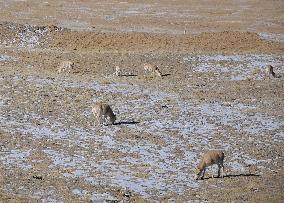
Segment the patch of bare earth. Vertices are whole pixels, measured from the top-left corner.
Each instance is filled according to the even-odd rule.
[[[282,202],[284,177],[283,170],[284,108],[283,29],[283,1],[268,1],[256,0],[247,2],[214,0],[210,1],[163,1],[155,3],[148,1],[108,1],[103,3],[99,1],[27,1],[0,1],[0,12],[0,110],[0,202],[180,202],[195,201],[222,202]],[[195,168],[202,153],[211,147],[225,150],[225,164],[226,174],[224,178],[217,178],[216,168],[209,168],[204,180],[194,180]],[[117,115],[117,125],[96,126],[89,107],[97,100],[102,100],[110,104]],[[162,78],[143,70],[144,63],[156,64],[162,72]],[[68,72],[58,73],[59,64],[65,60],[74,62],[74,67]],[[273,65],[279,78],[268,78],[264,70],[268,64]],[[121,68],[123,76],[117,77],[114,73],[116,65]]]

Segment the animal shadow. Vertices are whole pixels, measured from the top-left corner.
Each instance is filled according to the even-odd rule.
[[[126,77],[135,77],[139,75],[135,74],[122,74],[119,76]]]
[[[259,174],[255,174],[250,173],[246,174],[232,174],[224,175],[223,179],[224,178],[237,177],[260,177],[260,175]],[[212,177],[206,177],[206,178],[203,179],[205,180],[213,178]],[[214,176],[213,177],[214,178],[221,178],[223,177]]]
[[[133,124],[137,124],[141,122],[135,121],[121,121],[113,124],[116,125],[124,125]]]
[[[172,74],[162,74],[161,76],[163,77],[171,75]]]
[[[259,177],[262,175],[257,174],[250,173],[246,174],[230,174],[223,176],[226,177],[242,177],[240,176],[247,177]]]

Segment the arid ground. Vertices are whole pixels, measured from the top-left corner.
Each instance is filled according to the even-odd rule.
[[[0,187],[0,202],[283,202],[284,180],[283,160],[284,120],[284,0],[269,0],[232,1],[218,0],[126,1],[66,0],[51,1],[33,0],[0,0]],[[209,167],[204,180],[194,180],[195,169],[202,154],[209,149],[222,149],[225,153],[225,178],[217,178],[217,166]],[[102,101],[111,105],[117,117],[116,125],[98,125],[91,111],[92,103]],[[145,63],[158,66],[162,74],[162,78],[142,69]],[[57,73],[62,60],[74,62],[74,67],[68,71]],[[277,78],[269,77],[265,71],[266,65],[273,65]],[[115,66],[121,67],[122,76],[115,76]]]

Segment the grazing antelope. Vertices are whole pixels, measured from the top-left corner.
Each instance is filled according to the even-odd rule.
[[[157,76],[162,77],[162,74],[157,66],[154,66],[150,64],[144,64],[144,66],[143,67],[146,72],[148,72],[155,73]]]
[[[206,168],[207,167],[211,165],[216,164],[218,165],[218,177],[220,177],[221,168],[223,169],[222,174],[222,178],[224,174],[224,167],[223,163],[224,159],[224,155],[223,151],[219,150],[210,150],[203,155],[201,160],[197,167],[196,177],[196,181],[200,176],[202,180],[203,179],[205,174]]]
[[[92,107],[92,112],[93,114],[96,118],[98,122],[98,123],[102,124],[107,121],[107,117],[113,125],[116,119],[116,115],[113,112],[111,108],[108,104],[100,103],[102,102],[96,102]]]
[[[275,78],[276,76],[276,75],[273,69],[273,66],[269,65],[266,67],[266,72],[269,77],[273,76],[271,77]]]
[[[58,73],[67,72],[69,73],[73,68],[74,66],[74,62],[70,61],[62,61],[60,64],[59,68],[58,69]]]

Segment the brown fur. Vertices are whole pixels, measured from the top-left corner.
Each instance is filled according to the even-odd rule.
[[[155,73],[157,76],[162,77],[162,73],[161,72],[157,66],[153,66],[152,64],[144,64],[144,67],[143,67],[145,71],[152,72],[150,73]]]
[[[224,152],[220,150],[210,150],[203,155],[201,160],[197,167],[196,178],[197,180],[200,176],[202,180],[203,179],[205,174],[206,168],[206,167],[210,166],[214,164],[217,164],[218,166],[218,177],[220,177],[220,172],[222,167],[223,170],[222,175],[223,178],[224,168],[223,162],[224,160]]]
[[[266,67],[266,72],[270,78],[271,75],[274,79],[276,76],[276,75],[273,69],[273,66],[269,65]]]
[[[74,63],[71,61],[62,61],[60,64],[59,68],[58,69],[58,73],[66,72],[70,73],[70,72],[73,68],[74,67]]]
[[[116,115],[113,112],[111,108],[108,104],[100,103],[102,102],[96,102],[92,107],[92,111],[94,115],[97,119],[97,120],[100,124],[104,123],[107,119],[108,118],[113,125],[116,119]]]

